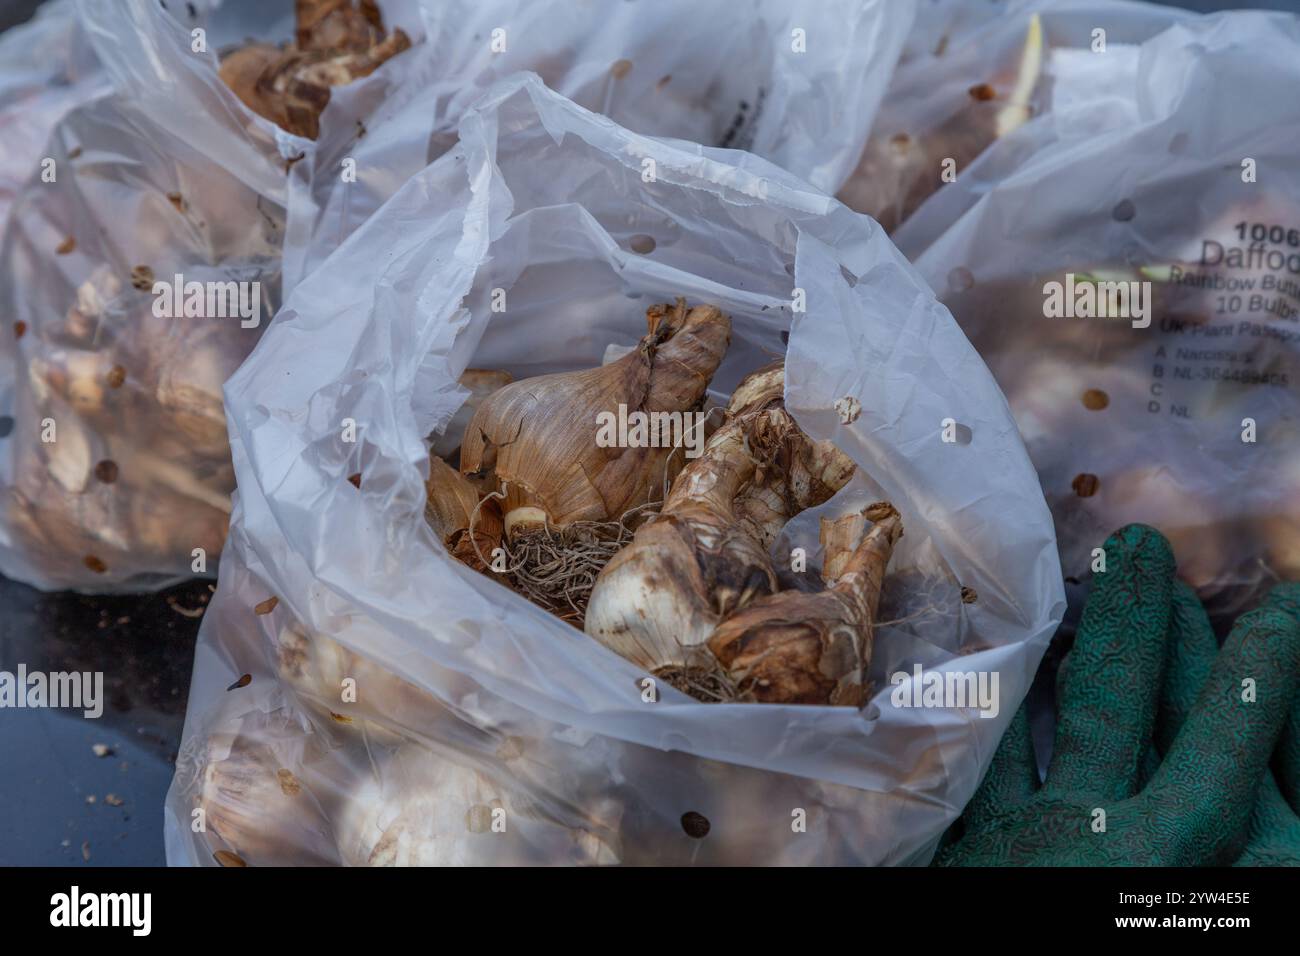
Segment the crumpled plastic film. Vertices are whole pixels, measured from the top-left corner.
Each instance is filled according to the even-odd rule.
[[[402,184],[454,143],[461,114],[493,83],[520,70],[536,71],[550,88],[634,131],[745,151],[767,159],[831,194],[842,184],[857,161],[915,13],[912,5],[876,0],[664,0],[655,3],[600,0],[578,3],[537,3],[530,0],[430,0],[424,6],[431,55],[412,66],[412,75],[367,124],[367,134],[330,161],[355,163],[355,177],[336,188],[331,180],[304,181],[307,165],[294,169],[290,206],[291,231],[286,250],[286,279],[291,287],[314,269]]]

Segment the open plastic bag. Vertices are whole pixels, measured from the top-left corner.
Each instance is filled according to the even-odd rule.
[[[1060,617],[1064,601],[1050,518],[1002,396],[968,342],[878,226],[759,158],[634,134],[569,102],[526,73],[495,86],[461,122],[457,147],[414,177],[291,295],[253,355],[225,387],[239,491],[218,589],[202,625],[181,755],[167,807],[170,863],[922,863],[976,787]],[[447,426],[467,394],[456,382],[466,366],[507,369],[516,377],[599,365],[608,346],[626,346],[643,336],[646,307],[678,296],[715,304],[732,316],[732,344],[712,384],[722,399],[746,372],[784,354],[787,408],[813,438],[830,438],[860,466],[858,479],[820,509],[823,514],[887,497],[902,513],[905,531],[890,565],[866,708],[699,703],[664,685],[648,697],[640,670],[507,588],[451,558],[423,519],[429,436]],[[893,706],[891,675],[917,667],[998,674],[997,712]],[[805,546],[815,566],[816,512],[790,522],[777,549]]]
[[[1300,108],[1285,92],[1300,80],[1300,21],[1291,16],[1248,13],[1182,17],[1137,45],[1117,42],[1131,24],[1122,8],[1102,7],[1087,27],[1107,29],[1107,51],[1092,52],[1087,34],[1043,59],[1048,91],[1037,116],[989,148],[976,166],[934,196],[894,236],[945,301],[1004,389],[1054,511],[1067,580],[1085,586],[1106,533],[1131,520],[1153,524],[1172,540],[1182,577],[1195,586],[1219,619],[1229,619],[1269,582],[1300,577],[1300,173],[1294,158]]]
[[[152,0],[82,4],[77,19],[114,86],[111,94],[70,111],[55,127],[47,147],[55,177],[32,176],[14,205],[0,255],[0,308],[9,320],[0,374],[0,572],[38,587],[140,591],[195,574],[212,574],[225,536],[233,481],[220,387],[252,348],[280,299],[280,255],[285,227],[285,170],[305,142],[249,111],[219,77],[215,47],[207,45],[207,5],[191,5],[175,17]],[[265,28],[260,3],[223,4],[210,40]],[[355,122],[337,111],[324,119],[319,142],[356,137]],[[379,99],[391,83],[382,69],[347,88]]]

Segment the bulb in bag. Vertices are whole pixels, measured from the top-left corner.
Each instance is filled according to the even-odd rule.
[[[702,454],[685,466],[675,479],[659,515],[638,529],[631,543],[615,554],[597,579],[585,621],[586,633],[645,670],[702,699],[733,700],[739,689],[719,666],[708,645],[719,623],[777,590],[778,583],[768,548],[786,521],[800,511],[828,500],[852,475],[856,467],[832,445],[810,441],[784,409],[784,365],[778,362],[750,374],[736,387],[727,406],[725,423],[710,438]]]
[[[634,350],[615,362],[590,369],[535,377],[500,388],[483,401],[468,424],[461,453],[460,470],[501,494],[506,535],[513,536],[578,521],[619,519],[629,509],[658,499],[674,458],[672,444],[662,442],[621,445],[598,443],[599,415],[631,412],[680,414],[698,409],[730,340],[730,320],[714,306],[701,305],[688,309],[681,299],[674,305],[655,306],[646,312],[649,331]]]
[[[328,865],[339,863],[327,808],[303,781],[301,763],[312,755],[316,741],[288,722],[280,726],[273,715],[256,715],[248,720],[228,721],[209,736],[201,766],[196,804],[203,812],[204,839],[216,860],[224,865]]]
[[[893,546],[902,533],[901,519],[893,506],[882,502],[833,522],[823,519],[822,534],[825,551],[823,575],[828,588],[815,594],[791,589],[761,597],[723,619],[708,640],[708,647],[727,671],[739,699],[763,702],[861,706],[866,700],[866,670],[870,660],[881,589]],[[870,531],[863,531],[866,520],[873,522]]]
[[[507,788],[488,776],[414,744],[395,754],[376,774],[365,778],[347,799],[339,817],[339,851],[346,864],[369,866],[446,866],[491,864],[590,865],[619,862],[605,824],[593,818],[576,823],[561,822],[525,794],[525,787],[538,785],[514,768],[519,777]]]
[[[469,422],[478,408],[487,397],[513,381],[513,377],[508,371],[493,369],[472,369],[467,369],[459,378],[458,385],[468,390],[469,394],[463,404],[459,407],[446,427],[440,434],[431,436],[431,453],[450,461],[458,460],[455,456],[463,441]]]
[[[913,97],[919,89],[922,102],[912,110],[920,114],[931,113],[937,108],[947,107],[950,111],[930,128],[889,115],[888,103],[870,137],[857,166],[837,197],[852,209],[872,215],[891,234],[949,180],[945,175],[960,175],[994,142],[1015,130],[1032,116],[1032,100],[1041,80],[1044,42],[1040,16],[1030,16],[1021,48],[990,77],[982,72],[968,74],[969,84],[956,103],[931,104],[926,97],[932,88],[946,89],[946,85],[933,75],[946,69],[942,60],[926,62],[927,73],[920,72],[916,63],[908,65],[915,80],[908,84]]]
[[[590,590],[599,571],[661,495],[694,441],[706,434],[703,419],[707,388],[730,341],[730,320],[714,305],[687,306],[682,298],[672,305],[655,305],[646,311],[649,333],[629,352],[595,368],[527,378],[492,391],[483,398],[467,425],[461,449],[461,486],[431,463],[430,517],[439,519],[439,535],[456,556],[482,571],[491,563],[500,580],[563,619],[581,628]],[[471,511],[472,525],[447,531],[447,513],[462,512],[473,498],[463,486],[468,481],[483,497]]]
[[[275,636],[275,655],[278,677],[297,693],[299,702],[311,709],[318,719],[348,735],[363,737],[368,748],[395,748],[411,737],[434,734],[450,712],[437,697],[324,634],[310,632],[296,621],[280,627]],[[440,673],[444,689],[454,705],[474,692],[477,686],[469,679],[449,671]]]
[[[291,133],[311,139],[319,137],[319,117],[329,103],[331,87],[344,85],[372,73],[388,59],[411,47],[410,40],[401,29],[385,32],[381,11],[373,0],[296,0],[295,9],[297,27],[294,41],[283,49],[256,43],[229,52],[221,62],[221,77],[247,107]]]

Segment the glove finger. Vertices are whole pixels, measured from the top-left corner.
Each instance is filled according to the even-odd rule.
[[[1300,693],[1298,693],[1289,713],[1281,735],[1274,763],[1274,767],[1277,781],[1285,797],[1295,812],[1300,815]]]
[[[967,830],[978,830],[995,814],[1023,806],[1037,791],[1039,783],[1026,702],[1019,708],[1002,738],[985,777],[963,813]]]
[[[1151,800],[1154,821],[1169,821],[1168,829],[1156,834],[1174,844],[1169,863],[1175,866],[1185,852],[1195,852],[1198,859],[1228,860],[1243,835],[1259,785],[1295,695],[1297,670],[1300,666],[1300,622],[1275,609],[1263,607],[1240,617],[1223,647],[1198,698],[1144,796]]]
[[[1293,811],[1300,814],[1300,693],[1298,693],[1284,726],[1274,760],[1277,782]],[[1266,599],[1265,606],[1274,607],[1287,612],[1296,620],[1300,622],[1300,583],[1288,583],[1275,586]]]
[[[1151,527],[1130,524],[1107,539],[1104,549],[1108,570],[1097,575],[1077,632],[1069,667],[1058,697],[1058,723],[1053,756],[1044,790],[1053,794],[1086,795],[1101,799],[1122,800],[1134,794],[1140,765],[1153,732],[1171,613],[1174,560],[1167,540]]]
[[[1233,866],[1300,866],[1300,818],[1292,811],[1271,775],[1266,773],[1250,815],[1246,848]]]
[[[1273,607],[1286,613],[1300,621],[1300,583],[1282,583],[1274,586],[1270,591],[1263,606]]]
[[[1159,711],[1156,719],[1155,742],[1160,755],[1167,753],[1195,703],[1201,689],[1208,678],[1218,653],[1218,644],[1208,617],[1193,589],[1183,582],[1175,580],[1170,638],[1167,650]]]

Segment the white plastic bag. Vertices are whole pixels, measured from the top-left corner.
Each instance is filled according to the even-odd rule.
[[[539,3],[534,0],[427,0],[424,10],[432,55],[424,61],[423,75],[376,111],[365,136],[329,161],[349,164],[356,177],[339,188],[324,178],[311,185],[294,176],[284,274],[290,288],[316,267],[402,184],[454,143],[461,113],[493,82],[521,70],[537,72],[552,89],[636,132],[749,151],[773,162],[827,192],[834,192],[853,169],[912,21],[913,5],[880,0],[573,0]]]
[[[256,342],[280,299],[280,251],[285,230],[286,168],[305,142],[248,111],[218,76],[215,47],[207,45],[206,6],[199,3],[176,19],[153,0],[107,4],[84,2],[77,8],[78,22],[112,82],[114,92],[71,111],[55,126],[47,148],[55,178],[30,177],[15,204],[0,254],[0,309],[9,319],[0,372],[0,572],[44,589],[143,590],[214,570],[227,527],[233,478],[219,389]],[[224,3],[212,38],[257,28],[260,3]],[[319,145],[355,138],[355,121],[337,110],[324,119]],[[384,68],[347,88],[349,95],[380,99],[393,82]],[[201,283],[202,315],[179,313],[193,283]],[[418,14],[412,3],[389,5]]]
[[[1064,602],[1050,519],[1002,397],[965,338],[876,225],[758,158],[634,134],[565,100],[527,73],[496,85],[461,122],[458,147],[414,177],[291,295],[255,352],[225,388],[240,489],[218,588],[200,635],[181,758],[167,806],[169,862],[339,862],[922,863],[974,790],[1058,623]],[[862,467],[860,477],[819,512],[885,497],[899,506],[906,531],[892,561],[872,666],[875,696],[865,709],[698,703],[666,687],[650,702],[637,668],[518,595],[450,558],[423,520],[428,434],[449,422],[466,394],[455,383],[465,366],[508,369],[518,377],[599,364],[608,344],[632,344],[643,334],[646,306],[678,296],[716,304],[733,317],[732,344],[713,384],[723,394],[773,355],[786,355],[787,406],[811,436],[832,439]],[[914,668],[998,673],[997,714],[893,706],[891,675]],[[817,551],[815,512],[790,523],[785,544]],[[845,425],[834,403],[856,399],[861,415]]]
[[[1050,81],[1039,115],[990,148],[975,167],[934,196],[894,236],[946,302],[1005,390],[1054,512],[1068,581],[1085,583],[1105,535],[1130,520],[1151,523],[1170,537],[1184,577],[1225,621],[1274,580],[1300,578],[1300,171],[1293,150],[1300,133],[1300,108],[1289,92],[1300,79],[1300,20],[1290,15],[1245,13],[1178,18],[1137,45],[1117,42],[1131,24],[1123,7],[1103,6],[1091,22],[1110,36],[1106,53],[1093,53],[1084,40],[1053,50],[1043,66]],[[1143,318],[1132,305],[1108,318],[1048,317],[1050,291],[1076,299],[1090,280],[1136,282],[1151,309]]]

